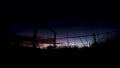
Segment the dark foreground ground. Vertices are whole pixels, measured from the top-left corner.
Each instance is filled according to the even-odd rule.
[[[57,64],[82,64],[80,63],[84,64],[101,63],[101,64],[106,63],[114,63],[119,62],[119,57],[120,57],[119,55],[120,49],[117,44],[116,45],[113,46],[115,47],[109,46],[110,47],[104,46],[100,46],[102,47],[98,46],[96,48],[96,46],[89,48],[84,48],[80,49],[76,48],[71,48],[55,49],[49,49],[45,50],[45,49],[43,50],[30,48],[18,46],[12,46],[6,45],[8,46],[2,46],[0,49],[0,56],[1,62],[6,64],[6,63],[10,64],[8,63],[17,63],[18,65],[18,62],[23,63],[36,63],[36,62],[40,64],[40,65],[43,64],[54,64],[52,65]],[[117,48],[116,46],[117,45]]]
[[[70,48],[54,49],[50,49],[52,48],[46,49],[36,49],[25,47],[20,46],[16,45],[10,45],[6,43],[0,45],[0,62],[5,64],[9,64],[12,63],[13,65],[18,64],[26,64],[24,65],[28,64],[31,65],[33,64],[43,66],[41,65],[46,66],[48,66],[49,63],[51,66],[60,65],[58,66],[65,65],[69,65],[67,66],[73,65],[77,66],[76,65],[80,66],[84,64],[85,65],[89,64],[94,66],[96,64],[100,65],[104,65],[108,64],[108,66],[115,64],[118,64],[119,62],[120,55],[119,57],[120,51],[120,39],[119,35],[117,36],[113,39],[109,40],[106,41],[101,43],[93,44],[92,47],[88,48],[80,48],[82,49],[74,48]]]

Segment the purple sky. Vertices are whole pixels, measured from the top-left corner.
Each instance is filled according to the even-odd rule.
[[[91,20],[87,19],[47,19],[46,21],[49,25],[51,27],[57,32],[57,36],[60,37],[65,37],[68,30],[69,36],[77,36],[81,35],[92,34],[94,32],[98,33],[101,32],[111,31],[115,30],[119,28],[119,25],[112,24],[114,23],[110,20],[104,20],[100,19],[102,20],[89,19]],[[34,20],[30,21],[26,21],[28,20],[24,21],[21,21],[13,26],[11,30],[13,30],[11,31],[20,35],[28,36],[32,36],[33,30],[33,23],[35,22]],[[39,28],[38,33],[39,37],[41,35],[45,35],[49,37],[53,36],[52,35],[52,32],[49,30],[44,26],[40,24],[39,23],[38,30]],[[25,22],[29,22],[29,24],[27,23]],[[23,23],[20,23],[21,22]]]
[[[113,24],[113,21],[112,20],[108,20],[98,19],[100,20],[96,19],[98,20],[94,19],[61,19],[51,18],[44,21],[47,22],[51,28],[52,27],[57,33],[57,38],[67,37],[67,33],[68,31],[68,36],[81,36],[91,34],[91,36],[93,32],[98,33],[104,32],[113,31],[119,28],[119,25],[117,25]],[[35,23],[35,21],[33,20],[27,20],[25,21],[19,21],[19,23],[15,24],[14,25],[11,29],[11,33],[16,33],[18,35],[24,36],[28,36],[32,37],[33,35],[33,23]],[[53,37],[53,33],[44,26],[40,24],[39,24],[38,28],[38,32],[37,35],[40,36],[49,37]],[[80,40],[81,42],[81,39],[83,40],[82,41],[86,44],[87,44],[86,40],[87,39],[87,41],[92,42],[93,40],[93,38],[92,37],[88,37],[88,38],[75,38],[68,41],[70,41],[70,44],[75,44],[77,45],[78,43],[81,44]],[[58,42],[64,42],[66,45],[67,41],[66,39],[64,40],[58,40]],[[28,23],[29,21],[29,25]]]

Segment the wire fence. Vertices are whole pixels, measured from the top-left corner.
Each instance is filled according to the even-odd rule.
[[[111,31],[111,32],[97,33],[95,33],[87,35],[79,36],[65,37],[61,38],[57,38],[57,42],[61,43],[63,43],[58,45],[57,43],[56,45],[61,47],[64,46],[68,46],[72,47],[76,46],[81,48],[82,47],[89,47],[94,43],[98,43],[106,41],[106,40],[114,38],[116,35],[116,34],[120,33],[119,31]]]
[[[76,36],[69,36],[60,38],[56,37],[56,39],[52,38],[48,38],[43,36],[39,37],[38,36],[36,43],[37,41],[37,46],[35,47],[40,48],[47,48],[49,46],[54,46],[54,45],[58,47],[58,48],[61,47],[65,47],[65,46],[69,47],[73,47],[77,46],[78,48],[87,47],[91,47],[93,43],[94,44],[104,42],[107,40],[109,40],[113,38],[118,34],[120,35],[120,31],[110,31],[112,32],[97,33],[93,33],[88,35]],[[22,42],[18,40],[17,41],[19,42],[17,42],[13,40],[13,42],[18,43],[20,45],[27,47],[32,47],[32,42],[33,44],[32,39],[33,38],[23,38],[21,37]]]

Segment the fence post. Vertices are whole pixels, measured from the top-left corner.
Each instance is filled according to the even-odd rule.
[[[93,35],[95,46],[97,44],[96,37],[95,33],[93,33]]]
[[[37,32],[38,30],[37,25],[39,24],[35,23],[34,25],[34,29],[33,38],[33,48],[36,48],[37,47],[36,43],[37,45]]]
[[[54,48],[56,48],[56,32],[54,32]]]
[[[68,25],[67,27],[67,44],[69,47],[69,37],[68,39],[69,34],[68,29]]]

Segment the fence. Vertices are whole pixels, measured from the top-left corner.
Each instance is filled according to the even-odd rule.
[[[58,45],[57,44],[58,48],[60,46],[60,47],[67,46],[73,47],[76,46],[81,48],[82,47],[90,47],[94,42],[94,44],[106,41],[107,39],[111,39],[115,36],[117,36],[115,35],[119,33],[119,31],[113,31],[109,32],[99,33],[95,33],[88,35],[79,36],[65,37],[61,38],[57,38],[57,42],[60,42],[64,44]]]
[[[64,46],[71,47],[75,47],[76,46],[80,48],[83,47],[91,47],[92,44],[94,43],[94,44],[106,41],[107,40],[109,40],[115,37],[117,33],[118,34],[120,35],[120,32],[118,31],[113,31],[111,32],[97,33],[93,33],[88,35],[78,36],[73,36],[71,37],[67,36],[69,37],[56,38],[56,42],[54,41],[55,39],[54,38],[50,38],[42,36],[41,37],[37,37],[37,44],[39,44],[35,47],[40,48],[47,48],[49,46],[54,46],[54,44],[58,47],[66,47]],[[21,43],[19,44],[23,46],[32,47],[32,43],[31,39],[33,38],[22,38],[21,36],[21,40],[24,42],[18,42]],[[40,32],[44,34],[40,34],[42,35],[45,35],[47,33]],[[15,40],[14,42],[16,42]]]

